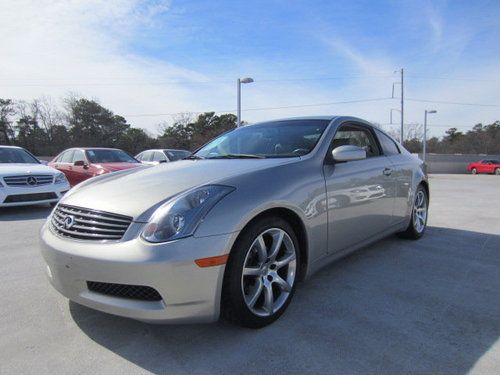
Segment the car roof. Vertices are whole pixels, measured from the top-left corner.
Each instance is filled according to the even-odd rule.
[[[0,145],[0,148],[6,148],[19,149],[23,149],[22,147],[9,145]]]
[[[257,123],[249,124],[247,125],[255,125],[268,123],[275,122],[289,121],[306,120],[320,120],[335,121],[333,120],[340,121],[354,121],[373,125],[369,121],[359,118],[352,116],[328,115],[321,116],[304,116],[296,117],[282,118],[270,120],[262,121]]]
[[[117,148],[97,147],[73,147],[65,150],[63,151],[76,150],[121,150]]]

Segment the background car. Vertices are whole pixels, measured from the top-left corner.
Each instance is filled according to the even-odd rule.
[[[58,201],[70,187],[64,174],[50,167],[41,164],[39,160],[29,152],[21,147],[9,146],[0,146],[0,207],[16,206],[47,203],[54,203]]]
[[[153,149],[149,150],[145,150],[134,157],[141,162],[141,163],[155,165],[162,163],[176,161],[181,160],[190,155],[191,155],[191,152],[187,150],[169,149]]]
[[[71,186],[73,186],[89,178],[107,173],[142,166],[139,162],[123,150],[110,148],[72,148],[64,151],[52,160],[49,165],[65,174]]]
[[[486,173],[500,175],[500,160],[486,159],[468,165],[467,170],[473,174]]]

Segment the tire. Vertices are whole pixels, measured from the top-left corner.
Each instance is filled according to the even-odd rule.
[[[300,268],[300,253],[297,238],[291,225],[280,217],[270,216],[258,220],[251,224],[242,232],[232,248],[225,272],[222,291],[221,312],[222,317],[237,325],[250,328],[261,328],[272,323],[284,313],[293,297],[298,279],[297,273]],[[272,253],[273,245],[279,244],[282,237],[278,252]],[[244,267],[248,274],[243,276]]]
[[[423,185],[419,185],[416,191],[413,205],[412,210],[410,223],[405,231],[398,233],[400,237],[408,239],[416,240],[422,237],[425,232],[427,226],[428,210],[428,195]],[[418,209],[420,210],[425,207],[425,211],[420,211],[420,217],[416,211]],[[424,217],[422,220],[421,216],[423,212]],[[423,202],[420,201],[421,197],[423,197]]]
[[[495,175],[500,175],[500,168],[495,168],[495,172],[494,170]]]
[[[476,168],[472,168],[471,173],[475,175],[475,174],[479,174],[478,173]]]

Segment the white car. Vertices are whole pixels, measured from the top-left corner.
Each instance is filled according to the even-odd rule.
[[[142,164],[156,165],[162,163],[171,162],[181,160],[191,155],[191,152],[186,150],[168,149],[150,149],[142,152],[135,156],[135,159],[139,160]]]
[[[0,146],[0,207],[4,207],[28,205],[47,203],[56,203],[70,188],[69,184],[64,174],[48,166],[42,164],[39,160],[26,150],[20,147],[10,146]]]

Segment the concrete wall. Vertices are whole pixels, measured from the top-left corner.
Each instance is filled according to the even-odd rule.
[[[467,165],[473,162],[476,162],[483,159],[496,159],[500,160],[500,155],[469,154],[427,154],[426,161],[428,173],[457,174],[462,174],[467,173]],[[422,154],[417,155],[422,159]]]

